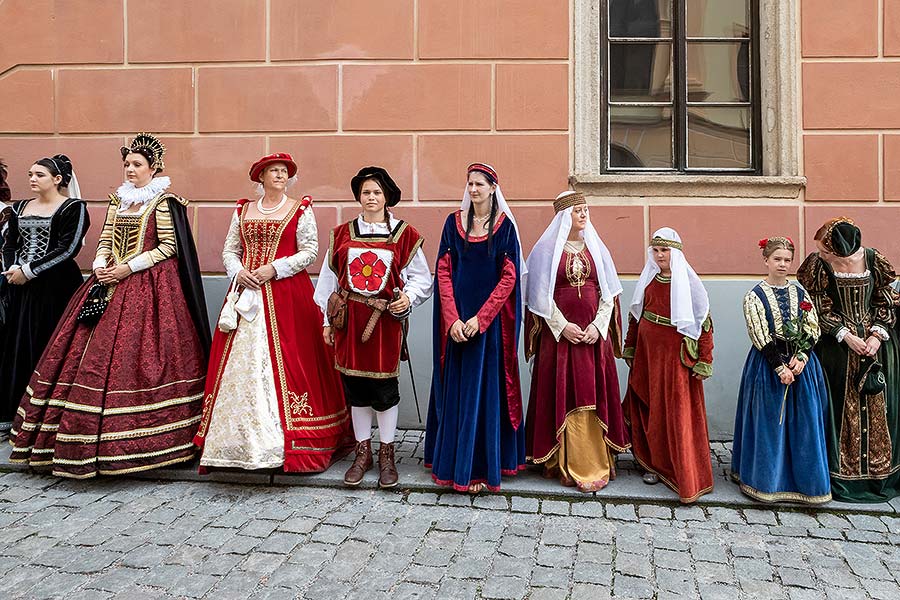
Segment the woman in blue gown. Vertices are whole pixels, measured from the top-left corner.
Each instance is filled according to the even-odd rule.
[[[522,403],[518,369],[518,339],[522,315],[521,291],[524,266],[516,224],[499,188],[497,174],[489,165],[476,163],[469,166],[467,187],[461,209],[448,216],[444,226],[435,270],[439,293],[435,294],[434,323],[434,366],[426,432],[424,458],[435,482],[462,492],[479,493],[486,487],[492,491],[500,490],[501,475],[515,475],[526,463]]]
[[[793,259],[794,246],[790,238],[774,237],[759,241],[769,275],[745,296],[743,308],[749,335],[753,344],[745,364],[740,388],[734,435],[731,476],[745,494],[758,501],[771,502],[787,501],[809,504],[821,504],[831,500],[828,460],[825,436],[825,421],[828,404],[828,391],[821,366],[811,347],[820,335],[817,315],[803,288],[786,280]],[[789,334],[792,329],[804,333],[809,349],[798,348],[797,336]]]

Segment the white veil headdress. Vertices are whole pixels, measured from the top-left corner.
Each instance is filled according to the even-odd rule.
[[[653,257],[652,247],[662,245],[670,248],[671,289],[670,293],[671,309],[670,320],[681,334],[695,340],[699,339],[703,324],[709,314],[709,301],[708,294],[699,277],[688,262],[682,250],[681,238],[674,229],[663,227],[654,233],[647,251],[647,260],[637,284],[630,308],[631,315],[639,320],[642,315],[645,289],[661,271]]]
[[[527,260],[529,278],[525,293],[526,304],[533,313],[547,319],[551,317],[552,303],[557,275],[557,268],[572,225],[571,215],[575,204],[585,204],[583,196],[573,191],[567,191],[558,196],[554,205],[561,206],[559,203],[571,197],[566,208],[559,210],[532,250]],[[610,253],[589,219],[581,235],[597,268],[597,276],[603,300],[608,302],[621,293],[623,289]]]
[[[469,166],[468,172],[471,172],[473,166],[484,167],[491,173],[496,185],[494,194],[497,202],[497,206],[499,211],[505,214],[510,221],[515,230],[519,249],[519,265],[516,266],[519,269],[521,289],[524,291],[527,287],[527,280],[528,270],[521,243],[521,235],[515,219],[510,208],[503,195],[496,172],[492,166],[485,163],[475,163]],[[468,189],[467,184],[460,207],[462,211],[466,212],[470,209],[472,202]],[[478,171],[486,174],[484,169],[477,168]]]

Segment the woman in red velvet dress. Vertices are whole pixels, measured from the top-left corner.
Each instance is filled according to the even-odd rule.
[[[533,373],[526,425],[526,453],[533,464],[543,464],[545,477],[556,477],[566,486],[576,485],[581,492],[594,492],[604,488],[615,475],[615,455],[629,448],[627,431],[623,420],[615,357],[621,355],[621,320],[618,299],[622,289],[612,258],[590,221],[586,201],[582,194],[570,191],[559,195],[554,203],[556,217],[536,244],[527,261],[529,275],[526,293],[526,356],[534,355]]]
[[[637,285],[631,305],[628,331],[623,354],[631,369],[623,407],[630,429],[633,456],[645,470],[644,481],[651,485],[660,480],[677,493],[682,503],[690,503],[712,490],[713,482],[702,381],[711,376],[713,342],[708,295],[701,281],[684,257],[680,236],[671,228],[663,228],[654,233],[648,253],[648,259]]]
[[[111,197],[91,276],[72,298],[51,341],[36,368],[16,415],[10,439],[13,446],[11,460],[49,469],[56,475],[83,479],[101,474],[124,474],[191,460],[196,452],[191,441],[199,423],[209,345],[209,331],[200,272],[186,213],[187,201],[169,192],[170,178],[155,176],[163,170],[164,145],[154,136],[141,133],[121,151],[127,179]],[[94,284],[107,285],[108,306],[95,323],[79,321],[79,314]]]
[[[203,419],[194,443],[202,449],[201,471],[209,467],[250,469],[281,468],[289,472],[322,472],[349,449],[349,419],[338,375],[332,368],[333,354],[319,335],[322,314],[313,300],[313,285],[306,269],[315,261],[318,250],[317,227],[309,195],[298,201],[288,197],[285,190],[295,179],[298,167],[288,153],[275,153],[262,158],[250,168],[250,179],[263,187],[258,201],[240,200],[233,216],[223,251],[224,267],[241,292],[241,300],[237,303],[240,315],[233,331],[216,330],[207,380]]]

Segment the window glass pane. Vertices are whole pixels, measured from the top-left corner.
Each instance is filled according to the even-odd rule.
[[[609,92],[611,101],[642,101],[671,102],[672,72],[671,42],[654,44],[646,44],[622,43],[610,44],[609,55]]]
[[[669,169],[673,168],[672,142],[672,110],[668,107],[634,107],[610,106],[610,129],[609,158],[610,168],[636,168]]]
[[[751,108],[722,108],[692,107],[688,109],[688,168],[698,169],[702,168],[745,169],[751,166],[750,134],[752,117]]]
[[[686,0],[686,32],[689,37],[749,37],[749,0]]]
[[[672,0],[609,0],[609,37],[635,37],[672,38]]]
[[[749,42],[720,43],[712,42],[688,42],[687,55],[687,76],[688,102],[748,102],[750,98]]]

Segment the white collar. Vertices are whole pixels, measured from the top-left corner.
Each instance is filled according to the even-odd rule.
[[[364,220],[363,214],[360,214],[357,219],[358,226],[360,231],[384,230],[388,231],[392,231],[399,221],[393,215],[389,213],[389,220],[390,226],[386,225],[383,221],[374,223],[370,223]]]
[[[135,187],[133,183],[126,181],[117,189],[116,194],[120,201],[120,210],[126,210],[132,206],[144,204],[169,188],[171,184],[170,178],[166,176],[155,177],[146,185],[139,188]]]

